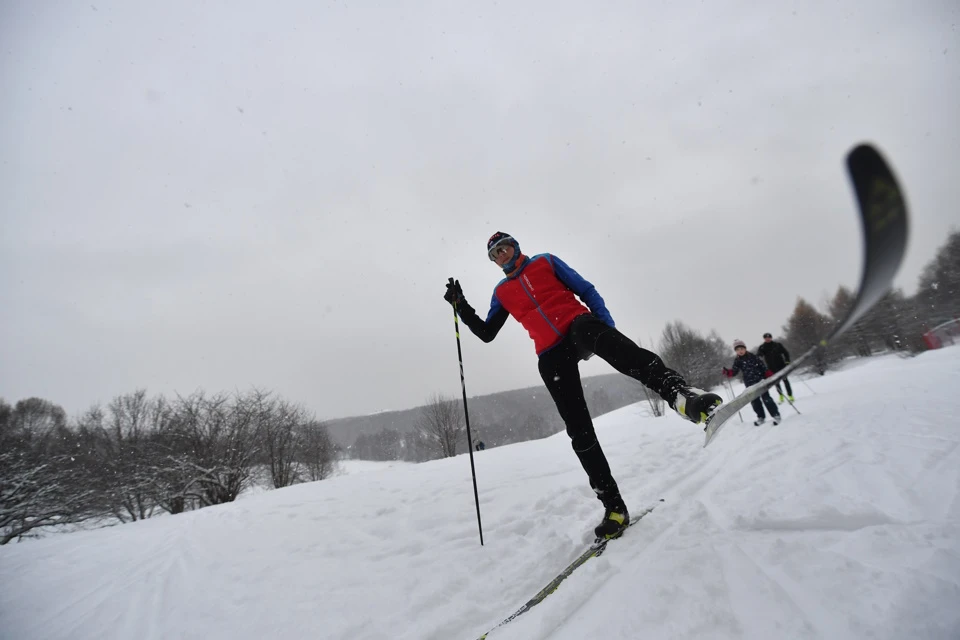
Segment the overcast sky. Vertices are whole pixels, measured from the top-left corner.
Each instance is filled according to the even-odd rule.
[[[496,229],[514,234],[527,254],[554,252],[597,286],[622,331],[647,343],[671,320],[757,345],[764,331],[779,332],[800,295],[818,305],[840,285],[858,283],[862,242],[842,156],[860,140],[877,142],[905,184],[914,219],[907,260],[897,283],[912,294],[920,270],[959,221],[960,7],[954,0],[813,2],[366,2],[48,2],[5,0],[0,9],[0,396],[10,402],[36,395],[61,404],[71,415],[141,387],[156,395],[266,387],[329,418],[416,406],[435,392],[460,395],[452,312],[442,297],[447,276],[459,277],[469,301],[484,315],[500,272],[485,256],[485,241]],[[467,391],[471,396],[540,383],[532,341],[513,319],[489,346],[463,331]],[[581,367],[585,376],[613,370],[596,358]]]

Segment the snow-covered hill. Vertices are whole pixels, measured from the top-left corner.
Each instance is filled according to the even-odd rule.
[[[597,419],[599,435],[629,506],[635,511],[664,498],[655,511],[595,560],[588,562],[542,604],[491,635],[491,639],[676,638],[959,638],[960,629],[960,347],[903,360],[892,355],[794,386],[800,415],[783,406],[784,424],[757,428],[736,418],[707,450],[700,429],[674,416],[652,419],[637,405]],[[474,639],[514,611],[582,551],[601,513],[564,433],[550,438],[485,451],[475,455],[485,544],[480,547],[468,457],[373,470],[251,496],[233,504],[101,530],[60,535],[0,548],[0,635],[5,638],[167,639],[172,638]]]

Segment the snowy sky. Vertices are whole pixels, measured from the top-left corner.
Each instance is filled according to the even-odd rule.
[[[911,245],[898,284],[912,291],[921,268],[957,221],[960,91],[956,2],[688,3],[477,3],[457,2],[362,3],[146,2],[11,2],[0,6],[0,392],[9,401],[38,394],[74,412],[143,386],[154,393],[270,388],[327,418],[415,406],[435,392],[460,394],[451,312],[441,298],[447,276],[457,276],[481,314],[500,275],[484,254],[485,239],[496,229],[513,233],[526,253],[555,252],[599,288],[622,331],[647,343],[672,319],[753,344],[785,322],[799,294],[818,304],[840,284],[854,285],[860,276],[860,238],[841,158],[854,143],[872,139],[887,153],[906,186],[914,215]],[[473,395],[540,383],[531,341],[512,320],[490,346],[464,335],[468,392]],[[597,359],[583,366],[584,375],[611,371]]]

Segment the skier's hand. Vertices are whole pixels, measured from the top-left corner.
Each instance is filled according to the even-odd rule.
[[[766,378],[772,377],[774,375],[772,371],[768,369],[765,373],[764,376]]]
[[[725,367],[722,367],[722,372],[725,377],[730,377],[730,378],[734,377],[733,371]]]
[[[446,286],[446,292],[444,296],[445,300],[452,305],[463,305],[466,301],[458,280],[450,278]]]

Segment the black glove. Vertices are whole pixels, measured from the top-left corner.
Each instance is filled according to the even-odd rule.
[[[453,278],[450,278],[446,286],[446,292],[443,298],[452,305],[461,306],[467,304],[458,280],[455,281]]]

